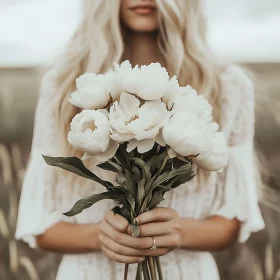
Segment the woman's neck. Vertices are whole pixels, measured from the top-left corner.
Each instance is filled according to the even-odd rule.
[[[127,35],[127,43],[125,47],[124,55],[123,56],[123,60],[129,60],[132,65],[147,65],[154,62],[160,62],[160,53],[157,42],[157,37],[156,33],[143,33],[130,31]]]

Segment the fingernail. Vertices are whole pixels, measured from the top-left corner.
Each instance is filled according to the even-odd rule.
[[[137,218],[134,218],[134,223],[138,224]]]
[[[137,261],[140,263],[144,261],[145,259],[146,258],[141,258]]]

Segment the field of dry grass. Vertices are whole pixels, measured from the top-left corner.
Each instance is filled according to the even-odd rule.
[[[15,241],[14,236],[17,217],[17,209],[21,186],[28,158],[31,143],[33,120],[39,85],[40,75],[35,69],[0,69],[0,212],[0,280],[50,280],[54,279],[59,257],[36,250],[32,250],[25,244]],[[261,203],[262,212],[266,222],[266,229],[260,233],[254,234],[246,244],[236,244],[232,248],[220,253],[215,254],[219,267],[221,278],[225,280],[280,280],[280,230],[279,226],[280,222],[280,171],[279,167],[280,141],[279,123],[280,119],[279,111],[280,107],[280,64],[246,65],[255,74],[257,107],[256,114],[256,143],[258,147],[262,169],[267,169],[265,176],[265,183],[262,194],[264,199]]]

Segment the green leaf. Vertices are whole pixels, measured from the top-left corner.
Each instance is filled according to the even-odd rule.
[[[166,165],[169,159],[170,159],[167,153],[168,152],[164,152],[160,155],[159,166],[158,175],[161,174],[161,173]]]
[[[115,207],[111,209],[113,211],[114,215],[121,213],[120,212],[120,206],[119,205],[115,206]]]
[[[130,160],[135,162],[135,164],[139,166],[142,172],[143,176],[146,180],[147,181],[151,178],[151,174],[150,170],[147,165],[142,159],[134,157],[130,157],[132,158],[127,158]]]
[[[127,190],[133,193],[134,197],[136,193],[136,184],[132,177],[132,175],[130,171],[126,169],[125,170],[125,174],[121,173],[118,173],[116,177],[116,182],[121,185],[123,189]]]
[[[124,197],[124,201],[126,205],[127,203],[127,205],[134,216],[136,216],[134,211],[135,207],[135,197],[131,192],[127,192],[125,196]]]
[[[172,159],[173,167],[177,169],[181,167],[183,165],[187,164],[191,164],[193,163],[189,160],[184,159],[186,158],[178,158],[176,157]]]
[[[168,161],[167,162],[161,173],[169,172],[174,169],[173,159]]]
[[[155,208],[158,204],[164,200],[164,197],[165,191],[162,191],[154,193],[153,197],[152,198],[151,203],[149,207],[150,210]]]
[[[133,215],[132,217],[130,210],[126,207],[128,206],[124,205],[122,207],[118,206],[116,206],[111,210],[115,213],[113,214],[118,214],[125,218],[130,223],[132,223],[133,219]]]
[[[79,158],[75,157],[51,157],[42,155],[46,163],[51,166],[55,166],[63,169],[76,174],[82,177],[90,179],[99,183],[107,188],[113,186],[113,184],[107,181],[105,181],[100,178],[94,174],[88,169],[85,167],[83,163]]]
[[[151,173],[153,173],[157,170],[158,166],[158,160],[159,162],[158,156],[153,156],[147,163],[148,168],[150,169]]]
[[[121,144],[118,149],[114,156],[121,166],[128,169],[130,168],[129,163],[129,161],[127,160],[129,153],[126,152],[126,147],[125,147],[126,145],[125,144]]]
[[[137,195],[137,201],[138,205],[140,205],[145,195],[145,182],[146,182],[144,178],[143,178],[138,182]]]
[[[156,170],[158,175],[163,171],[163,170],[165,166],[170,159],[166,151],[163,152],[157,155],[152,156],[147,163],[148,168],[151,170],[152,174],[154,174]]]
[[[160,185],[166,181],[171,179],[172,178],[176,176],[184,176],[188,175],[190,176],[193,172],[192,165],[190,164],[185,164],[178,169],[174,169],[169,172],[166,172],[162,174],[154,181],[153,186],[154,187],[158,185]]]
[[[131,190],[134,194],[136,190],[135,183],[133,180],[131,172],[127,169],[125,169],[125,183],[124,185],[126,189]]]
[[[139,181],[141,178],[141,174],[138,168],[134,165],[132,168],[132,170],[134,177],[136,180],[137,181]]]
[[[146,185],[148,190],[146,193],[145,197],[142,202],[140,209],[140,212],[144,211],[147,208],[146,205],[149,205],[152,195],[153,190],[159,186],[159,185],[163,186],[167,188],[171,186],[177,181],[180,176],[187,176],[187,180],[188,179],[193,175],[192,165],[190,164],[184,164],[186,165],[182,166],[178,169],[174,169],[170,171],[164,173],[159,176],[156,175],[150,179],[150,180]]]
[[[145,192],[145,196],[144,197],[140,203],[141,203],[139,209],[139,214],[141,214],[146,211],[149,207],[148,207],[151,202],[153,193],[152,194],[153,188],[151,187],[146,189],[149,190]]]
[[[80,213],[85,209],[90,207],[97,202],[106,199],[108,199],[117,200],[119,203],[122,196],[119,192],[109,191],[108,192],[104,192],[99,194],[95,194],[77,201],[71,209],[71,210],[63,214],[67,216],[72,216],[76,215]]]
[[[181,185],[188,182],[193,179],[196,175],[197,174],[193,173],[192,174],[184,176],[179,176],[177,180],[173,183],[172,188],[176,188]]]
[[[96,165],[100,168],[107,171],[111,171],[116,173],[121,172],[123,172],[123,168],[119,165],[113,162],[113,161],[107,160],[109,161]]]
[[[126,179],[125,175],[122,173],[118,173],[116,177],[116,182],[124,187],[124,186]]]

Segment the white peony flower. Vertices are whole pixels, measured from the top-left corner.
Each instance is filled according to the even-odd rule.
[[[209,150],[198,155],[197,157],[193,158],[193,162],[199,167],[205,170],[212,171],[216,171],[220,170],[226,166],[228,162],[228,149],[224,135],[222,132],[216,132],[212,134],[212,137],[207,138],[209,142],[208,145]]]
[[[106,107],[110,101],[110,97],[108,89],[108,84],[112,84],[109,79],[106,75],[96,75],[92,73],[86,73],[82,75],[76,80],[77,90],[71,94],[71,97],[69,98],[69,102],[74,105],[83,109],[101,109]]]
[[[119,101],[119,100],[121,93],[125,91],[124,82],[127,77],[133,70],[133,69],[129,61],[127,61],[129,60],[125,61],[120,64],[115,64],[113,69],[112,69],[107,73],[105,74],[108,79],[108,82],[107,87],[113,101]]]
[[[128,151],[130,151],[137,147],[139,152],[145,152],[149,150],[153,147],[156,138],[165,121],[168,116],[168,113],[165,104],[159,100],[153,101],[148,101],[141,105],[139,99],[134,96],[127,93],[122,93],[120,97],[120,101],[113,104],[110,109],[109,120],[112,127],[112,139],[119,142],[123,142],[131,140],[128,146]]]
[[[172,105],[172,111],[175,112],[182,111],[187,110],[185,111],[190,111],[196,114],[198,118],[202,118],[207,122],[211,122],[212,118],[212,112],[213,108],[212,107],[209,103],[204,97],[204,96],[199,95],[198,96],[196,91],[192,88],[189,86],[185,86],[187,87],[180,87],[179,90],[179,94],[177,94],[174,98],[168,105],[170,108]]]
[[[168,145],[177,153],[182,156],[198,155],[200,153],[205,150],[205,143],[203,135],[206,125],[204,121],[199,118],[192,112],[185,111],[181,111],[174,114],[164,125],[162,132],[163,138]],[[170,155],[175,154],[171,151],[168,151]]]
[[[200,168],[211,171],[216,171],[221,169],[227,164],[228,158],[227,146],[223,133],[217,131],[219,127],[217,123],[208,123],[202,118],[198,118],[196,114],[190,111],[181,111],[174,114],[165,124],[162,130],[163,138],[170,147],[168,153],[171,158],[177,156],[178,153],[181,156],[190,156],[193,158],[193,162]]]
[[[171,109],[173,102],[174,98],[178,95],[180,94],[180,89],[178,80],[176,75],[174,75],[169,81],[168,86],[165,93],[162,98],[162,103],[163,101],[166,105],[168,109]]]
[[[125,90],[130,93],[138,96],[144,100],[156,100],[162,98],[166,92],[168,87],[169,80],[169,76],[165,68],[158,63],[153,63],[147,66],[143,65],[139,69],[138,66],[134,67],[132,71],[128,71],[126,76],[123,81]]]
[[[115,153],[119,145],[110,138],[110,124],[106,116],[101,112],[94,110],[84,110],[75,116],[72,121],[70,125],[71,129],[68,135],[68,140],[71,145],[75,148],[84,152],[84,155],[82,159],[87,159],[91,157],[98,161],[105,161],[112,157]]]

